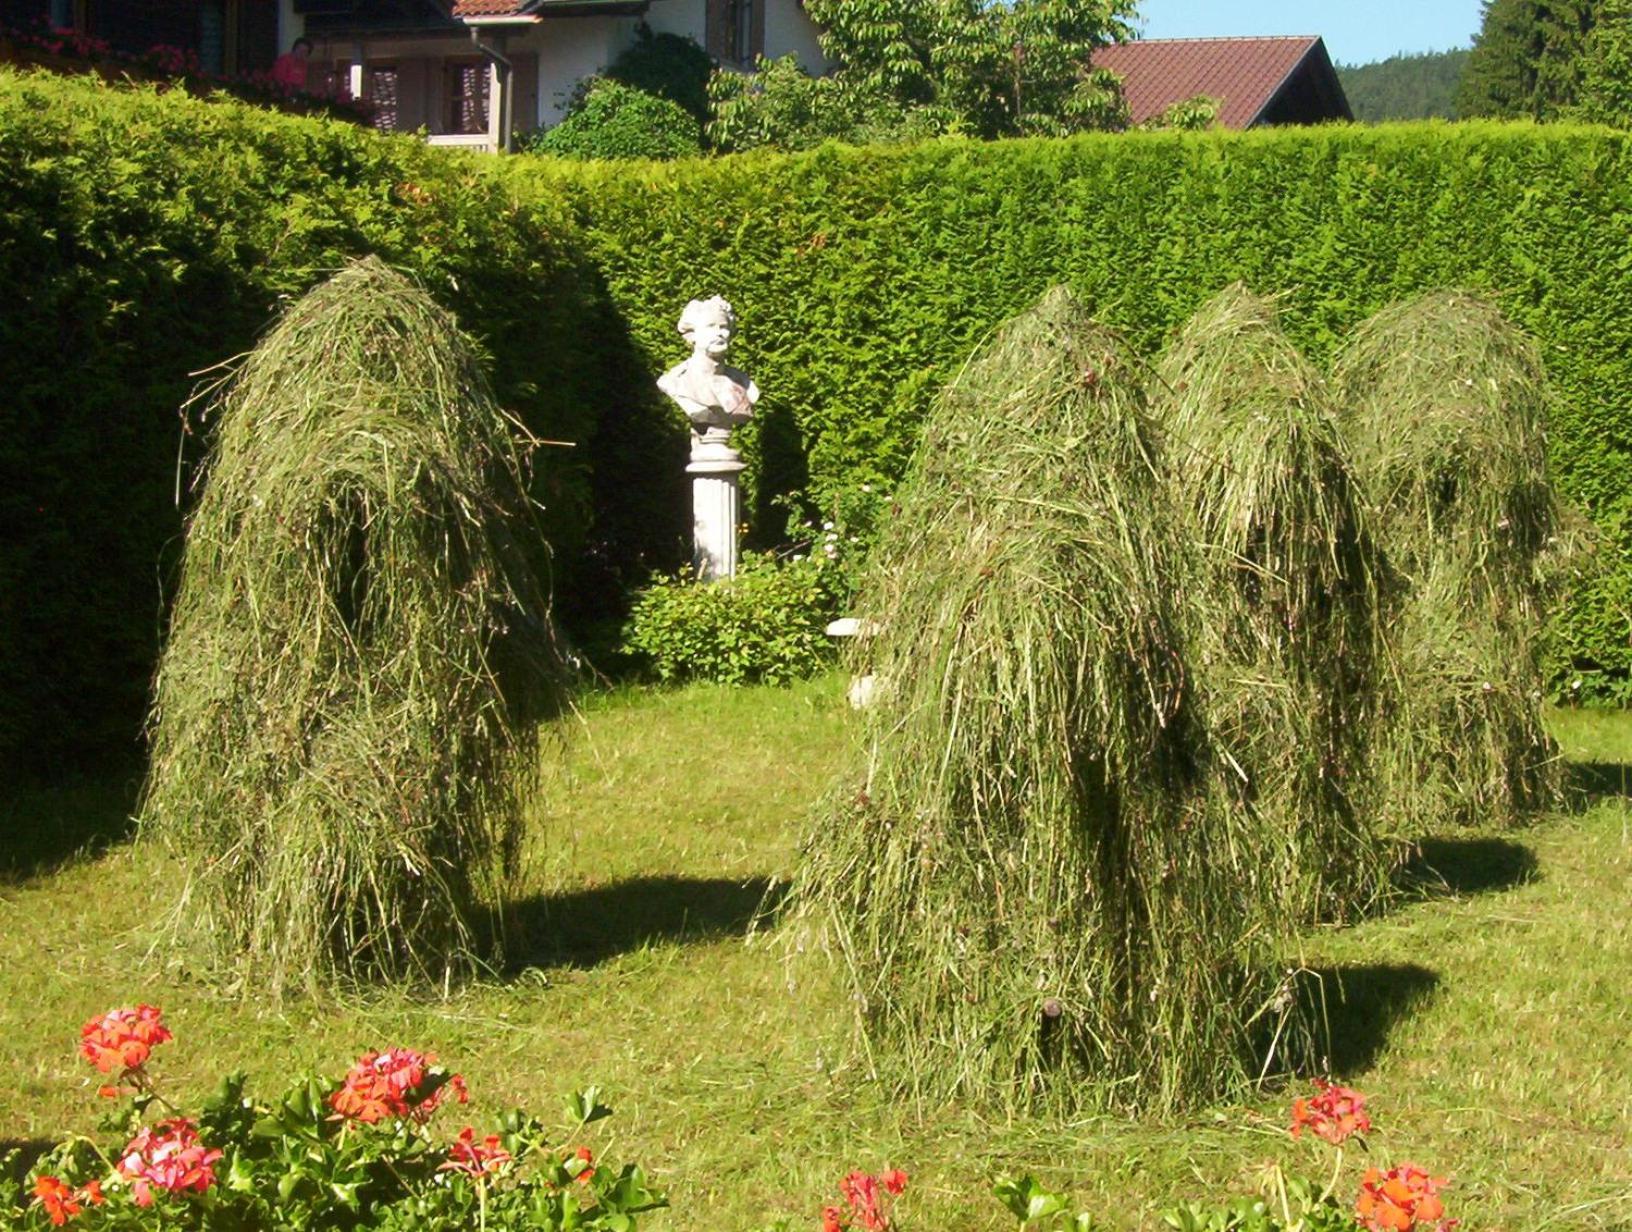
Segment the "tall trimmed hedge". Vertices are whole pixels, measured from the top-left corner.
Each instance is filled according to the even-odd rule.
[[[134,747],[178,545],[177,460],[188,477],[211,428],[194,418],[185,438],[176,412],[207,368],[248,349],[279,307],[355,255],[371,251],[420,278],[490,351],[499,399],[542,436],[577,446],[543,448],[536,464],[568,620],[598,616],[647,563],[671,560],[685,530],[684,433],[649,382],[685,350],[673,323],[689,297],[725,293],[743,321],[738,358],[766,392],[749,438],[757,533],[774,538],[787,517],[769,498],[796,487],[821,496],[900,475],[932,394],[990,329],[1059,281],[1148,348],[1231,280],[1285,295],[1282,320],[1297,341],[1323,360],[1344,330],[1388,301],[1436,284],[1482,288],[1541,340],[1562,401],[1551,449],[1564,488],[1607,532],[1608,575],[1572,598],[1555,629],[1560,664],[1572,656],[1627,675],[1632,544],[1632,137],[1592,128],[1477,125],[1302,129],[1246,134],[1150,134],[766,154],[656,166],[483,159],[335,124],[95,83],[0,71],[0,762],[54,760],[68,749]]]
[[[934,392],[988,331],[1058,281],[1070,285],[1103,317],[1151,349],[1213,293],[1235,280],[1283,297],[1283,323],[1297,342],[1324,363],[1344,331],[1386,303],[1426,288],[1459,284],[1488,292],[1542,343],[1559,396],[1551,453],[1562,488],[1607,531],[1605,580],[1575,592],[1553,630],[1558,671],[1572,658],[1626,675],[1632,590],[1632,137],[1593,127],[1424,124],[1221,133],[1088,136],[1065,141],[937,142],[913,148],[826,148],[796,156],[753,155],[624,173],[612,168],[506,167],[535,201],[566,195],[639,348],[674,355],[674,309],[692,295],[724,293],[742,321],[738,361],[764,389],[756,449],[765,478],[758,505],[768,524],[763,489],[804,482],[816,494],[899,475]]]
[[[62,767],[69,754],[134,749],[164,618],[162,599],[179,554],[178,463],[181,501],[212,426],[191,415],[187,436],[177,412],[211,367],[249,350],[281,306],[356,256],[371,252],[420,279],[489,350],[500,402],[545,438],[586,442],[632,366],[616,349],[619,328],[562,212],[539,200],[522,211],[485,161],[339,123],[289,117],[238,105],[10,71],[0,73],[0,537],[0,763]],[[547,447],[535,457],[534,482],[553,541],[572,559],[588,521],[589,464],[586,451]],[[599,346],[587,364],[578,343],[592,333]]]

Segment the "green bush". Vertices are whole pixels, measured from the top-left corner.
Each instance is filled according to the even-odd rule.
[[[671,159],[697,155],[702,151],[699,123],[678,103],[605,77],[589,85],[580,103],[558,125],[534,135],[525,146],[532,152],[570,159],[599,160],[622,159]]]
[[[642,91],[678,103],[702,126],[709,117],[708,82],[714,68],[713,59],[693,39],[668,33],[655,34],[643,23],[637,30],[635,42],[620,54],[604,72],[605,77]]]
[[[690,572],[660,576],[636,596],[625,634],[626,649],[642,658],[661,682],[703,680],[728,684],[759,682],[782,684],[813,673],[832,658],[832,647],[823,630],[839,606],[834,584],[836,571],[821,551],[780,562],[772,555],[746,554],[734,579],[700,584]]]

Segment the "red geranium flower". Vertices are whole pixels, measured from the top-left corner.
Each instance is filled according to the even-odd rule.
[[[414,1120],[423,1124],[436,1109],[447,1092],[452,1091],[460,1103],[468,1103],[469,1096],[462,1077],[456,1074],[444,1078],[441,1070],[435,1067],[435,1056],[406,1049],[394,1049],[384,1052],[369,1052],[360,1057],[346,1076],[340,1088],[330,1095],[329,1102],[338,1119],[349,1119],[371,1124],[386,1120]]]
[[[581,1146],[563,1161],[563,1166],[574,1179],[583,1182],[588,1182],[595,1174],[593,1163],[593,1153],[589,1147]]]
[[[58,1178],[51,1176],[41,1176],[34,1182],[33,1193],[54,1226],[62,1226],[72,1217],[81,1213],[84,1203],[99,1205],[104,1201],[99,1182],[93,1180],[81,1189],[74,1189]]]
[[[1320,1092],[1311,1099],[1298,1099],[1293,1102],[1291,1135],[1298,1138],[1306,1127],[1315,1135],[1334,1145],[1340,1145],[1351,1135],[1369,1133],[1372,1127],[1370,1120],[1364,1109],[1365,1096],[1351,1089],[1330,1084],[1317,1079],[1315,1083]]]
[[[450,1148],[448,1161],[444,1162],[439,1169],[460,1171],[478,1179],[488,1174],[500,1172],[513,1162],[513,1155],[502,1147],[500,1135],[487,1135],[480,1144],[475,1141],[473,1128],[466,1125]]]
[[[117,1165],[118,1171],[132,1181],[132,1197],[138,1206],[147,1207],[154,1201],[151,1190],[154,1185],[170,1193],[203,1192],[216,1182],[212,1167],[222,1156],[222,1151],[203,1146],[193,1122],[184,1117],[143,1128],[127,1146]]]
[[[832,1205],[824,1207],[822,1213],[822,1232],[845,1232],[845,1223],[839,1207]]]
[[[1355,1212],[1361,1224],[1372,1232],[1410,1232],[1414,1229],[1431,1225],[1435,1232],[1446,1232],[1455,1227],[1457,1221],[1444,1219],[1444,1206],[1437,1194],[1445,1180],[1431,1177],[1426,1170],[1414,1164],[1407,1163],[1385,1172],[1370,1168],[1364,1176]]]
[[[109,1073],[118,1070],[125,1072],[138,1070],[146,1063],[154,1047],[173,1038],[171,1032],[163,1025],[161,1012],[156,1006],[140,1005],[134,1008],[114,1009],[101,1018],[84,1024],[81,1031],[81,1053],[102,1072]]]
[[[898,1169],[892,1169],[876,1176],[857,1170],[851,1172],[840,1182],[840,1191],[850,1209],[850,1215],[865,1232],[889,1232],[893,1226],[889,1218],[887,1196],[897,1196],[904,1191],[908,1178],[906,1173]]]

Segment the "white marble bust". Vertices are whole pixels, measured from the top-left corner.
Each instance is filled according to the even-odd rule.
[[[749,420],[761,392],[747,374],[722,362],[735,332],[735,317],[730,304],[719,295],[705,300],[691,300],[679,318],[678,329],[692,347],[692,355],[662,374],[656,385],[684,410],[697,436],[693,445],[702,442],[724,444],[732,428]]]

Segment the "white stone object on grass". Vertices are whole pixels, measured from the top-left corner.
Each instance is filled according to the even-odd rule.
[[[694,430],[688,472],[693,478],[694,536],[693,564],[700,579],[712,580],[734,576],[737,567],[740,514],[739,476],[745,465],[729,442],[731,429],[750,420],[761,391],[747,374],[723,362],[735,332],[736,320],[730,304],[719,296],[687,303],[677,327],[692,347],[692,355],[661,375],[656,385],[685,412]]]
[[[856,617],[843,617],[830,622],[825,629],[826,635],[837,638],[861,637],[873,637],[881,631],[881,626],[873,621]]]

